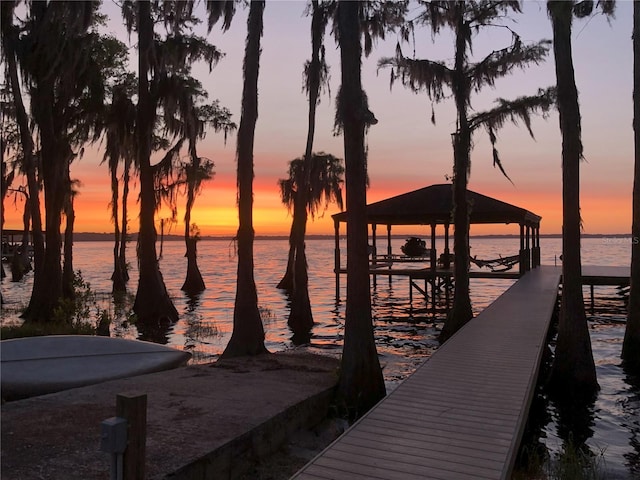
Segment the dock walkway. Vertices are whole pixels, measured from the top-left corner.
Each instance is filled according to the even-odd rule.
[[[493,303],[449,340],[424,364],[344,434],[293,477],[297,480],[326,479],[362,479],[366,478],[407,480],[418,479],[506,479],[510,476],[526,421],[537,378],[540,361],[557,295],[561,272],[558,267],[539,267],[528,272]]]

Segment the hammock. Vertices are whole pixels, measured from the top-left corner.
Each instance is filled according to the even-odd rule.
[[[497,259],[487,260],[481,260],[476,258],[475,256],[470,258],[470,261],[476,265],[481,268],[485,267],[489,268],[493,272],[503,272],[511,269],[515,265],[519,263],[520,259],[520,255],[512,255],[514,256],[505,257],[499,256],[501,257]]]

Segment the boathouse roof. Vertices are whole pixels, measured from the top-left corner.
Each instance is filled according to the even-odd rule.
[[[436,184],[389,198],[367,205],[366,210],[367,224],[393,225],[452,224],[452,213],[453,209],[452,196],[452,184]],[[539,227],[541,217],[523,208],[468,190],[467,195],[470,207],[470,224],[492,224],[513,223]],[[332,216],[335,222],[346,222],[347,215],[346,211]]]

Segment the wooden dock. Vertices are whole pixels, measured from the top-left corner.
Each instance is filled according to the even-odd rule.
[[[629,286],[630,282],[630,267],[610,266],[602,266],[584,265],[582,268],[582,281],[583,285],[588,285],[593,287],[594,285],[605,286]]]
[[[449,311],[451,301],[449,289],[442,287],[447,286],[452,287],[454,279],[453,270],[442,268],[394,268],[393,263],[387,264],[379,262],[370,266],[369,273],[372,279],[372,285],[377,286],[377,276],[387,276],[391,282],[391,277],[404,277],[409,279],[409,301],[413,306],[413,289],[417,291],[426,302],[425,312],[435,313],[445,313]],[[582,285],[590,288],[590,300],[587,300],[593,313],[595,306],[594,286],[616,286],[622,288],[630,286],[630,267],[610,266],[582,265]],[[473,270],[469,272],[469,277],[473,279],[500,279],[517,280],[523,275],[518,271],[511,270],[499,271],[491,271]],[[444,307],[438,306],[435,299],[442,293],[444,297]],[[346,274],[346,269],[340,269],[337,274]],[[555,268],[561,273],[561,266],[548,267]],[[336,298],[339,299],[339,289],[336,288]],[[424,282],[422,285],[417,282]]]
[[[506,479],[510,477],[536,384],[539,366],[557,296],[561,272],[559,267],[539,267],[528,272],[493,303],[449,340],[427,361],[344,434],[293,477],[298,480],[357,479],[369,478],[394,480],[431,479]]]

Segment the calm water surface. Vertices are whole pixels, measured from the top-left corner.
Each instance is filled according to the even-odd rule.
[[[77,242],[74,246],[74,265],[102,300],[99,307],[108,309],[115,320],[110,328],[112,336],[143,339],[167,344],[191,352],[193,363],[211,362],[222,353],[231,335],[235,293],[237,260],[233,243],[215,240],[199,242],[199,263],[207,288],[199,297],[189,298],[180,290],[186,271],[183,242],[164,242],[161,267],[168,290],[180,314],[180,320],[168,330],[140,331],[127,320],[137,283],[137,269],[132,269],[129,299],[117,306],[110,301],[112,262],[112,244],[108,242]],[[590,319],[592,343],[601,390],[593,412],[593,423],[587,443],[595,453],[603,451],[607,478],[640,478],[640,386],[622,372],[619,360],[626,316],[623,297],[616,287],[596,287],[596,308]],[[416,294],[410,304],[408,279],[379,277],[371,294],[377,346],[388,388],[393,388],[437,348],[436,338],[443,318],[420,313],[421,301]],[[315,323],[311,344],[302,348],[329,355],[340,355],[344,322],[345,278],[341,283],[341,301],[336,301],[335,288],[333,238],[307,241],[310,282],[310,293]],[[254,248],[256,285],[265,328],[267,349],[274,351],[295,348],[290,341],[291,334],[287,327],[288,304],[286,295],[275,287],[285,270],[288,244],[286,240],[257,240]],[[583,239],[583,265],[629,266],[630,262],[630,240],[621,238]],[[3,308],[2,323],[14,322],[30,296],[32,276],[28,275],[23,282],[13,283],[7,278],[2,281]],[[471,279],[473,309],[477,314],[512,284],[510,280]],[[518,254],[518,239],[471,239],[472,253],[482,260]],[[550,420],[543,429],[543,441],[552,455],[561,449],[562,441],[558,433],[559,415],[549,406]],[[553,265],[561,252],[561,240],[542,238],[541,243],[542,263]],[[399,252],[404,239],[392,239],[393,251]],[[130,243],[129,259],[135,265],[135,245]],[[386,243],[378,239],[378,248],[386,248]],[[342,244],[343,258],[347,248]],[[590,292],[585,287],[585,300]]]

